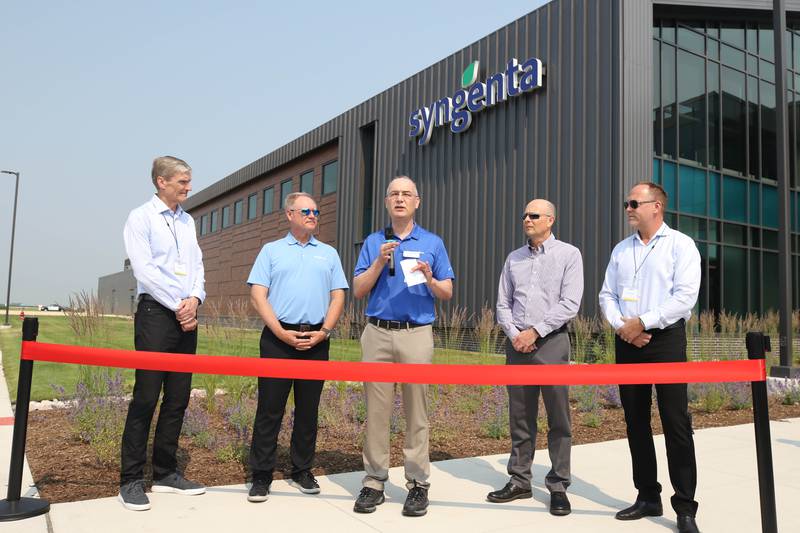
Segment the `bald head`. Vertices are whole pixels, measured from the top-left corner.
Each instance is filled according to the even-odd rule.
[[[543,199],[535,199],[527,204],[525,211],[531,213],[537,213],[551,216],[555,219],[556,211],[555,206],[550,201]]]
[[[387,187],[387,197],[389,194],[392,190],[399,190],[412,191],[416,197],[418,195],[418,191],[415,182],[407,176],[400,176],[395,178],[391,181]]]

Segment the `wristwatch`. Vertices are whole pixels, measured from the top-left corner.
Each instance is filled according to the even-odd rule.
[[[323,327],[321,327],[320,330],[326,334],[326,339],[329,339],[331,336],[334,330]]]

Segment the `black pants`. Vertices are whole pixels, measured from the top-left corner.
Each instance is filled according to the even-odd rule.
[[[314,380],[267,378],[258,378],[258,405],[254,423],[252,443],[250,453],[250,466],[253,479],[271,481],[276,462],[277,441],[289,393],[293,386],[295,408],[290,450],[293,477],[299,473],[311,469],[315,453],[318,425],[318,408],[324,381]],[[321,342],[309,350],[299,351],[288,345],[276,337],[266,326],[262,332],[260,343],[260,353],[262,358],[313,360],[329,360],[329,340]]]
[[[663,428],[667,454],[669,475],[675,493],[671,498],[671,505],[678,515],[696,516],[698,504],[694,499],[697,480],[697,470],[690,416],[688,412],[687,384],[655,384],[659,414]],[[638,491],[638,499],[653,502],[660,501],[661,486],[657,480],[657,464],[650,422],[653,385],[620,385],[620,395],[625,414],[628,440],[631,454],[634,485]],[[616,363],[686,362],[686,337],[685,326],[681,326],[669,329],[648,331],[652,336],[650,343],[642,348],[637,348],[616,336]]]
[[[162,388],[164,394],[156,427],[153,448],[153,479],[158,480],[177,471],[176,453],[185,410],[189,402],[192,374],[188,373],[136,370],[133,396],[129,407],[122,439],[120,484],[143,479],[147,450],[147,441],[153,416]],[[183,332],[173,311],[152,300],[141,300],[138,306],[134,321],[136,351],[155,351],[173,353],[196,353],[197,331]]]

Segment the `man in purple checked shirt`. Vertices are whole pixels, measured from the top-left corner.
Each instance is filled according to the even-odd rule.
[[[496,319],[507,335],[506,351],[507,365],[568,364],[571,347],[566,325],[578,312],[584,287],[582,257],[576,247],[556,239],[551,232],[555,220],[555,206],[547,200],[537,199],[527,204],[522,220],[527,240],[526,245],[510,253],[505,262],[499,282]],[[539,395],[541,391],[548,417],[548,447],[552,466],[544,481],[551,494],[550,513],[557,516],[567,515],[572,511],[566,493],[570,480],[571,427],[567,386],[508,385],[509,416],[512,447],[507,469],[511,479],[504,487],[487,495],[489,502],[503,503],[523,498],[531,498],[531,469],[535,448]]]

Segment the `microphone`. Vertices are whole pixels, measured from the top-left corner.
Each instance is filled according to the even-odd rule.
[[[384,231],[384,235],[385,241],[392,241],[396,240],[393,230],[391,226],[387,226]],[[389,266],[389,276],[395,276],[395,271],[394,252],[392,252],[389,258],[388,264]]]

